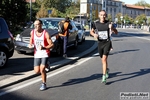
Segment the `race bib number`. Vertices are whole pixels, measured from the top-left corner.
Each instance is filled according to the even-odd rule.
[[[108,39],[108,35],[107,31],[99,31],[98,33],[99,39]]]
[[[35,39],[35,44],[36,50],[41,50],[39,49],[42,44],[42,40],[38,39]]]

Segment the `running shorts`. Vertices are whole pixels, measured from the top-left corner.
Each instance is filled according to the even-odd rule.
[[[98,41],[98,51],[101,58],[102,58],[103,54],[104,55],[108,56],[109,54],[110,48],[111,50],[112,45],[110,40],[106,41],[102,42],[104,41]]]
[[[48,57],[44,57],[46,58],[34,58],[34,68],[36,66],[40,66],[42,63],[42,65],[46,65],[48,60]]]

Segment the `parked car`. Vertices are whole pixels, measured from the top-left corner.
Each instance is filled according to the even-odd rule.
[[[55,52],[59,55],[62,55],[63,53],[63,42],[60,38],[58,34],[58,24],[60,21],[66,19],[64,18],[40,18],[41,21],[42,19],[43,24],[42,28],[44,28],[49,33],[54,44],[54,48],[50,50],[52,51],[50,52]],[[30,27],[30,28],[25,29],[25,30],[16,36],[15,43],[15,50],[19,53],[33,53],[34,51],[34,49],[32,48],[28,48],[27,45],[29,44],[30,34],[31,30],[34,29],[34,25],[32,24]],[[71,20],[72,30],[69,30],[69,34],[68,43],[67,47],[74,46],[76,48],[78,45],[78,33],[77,35],[78,30],[76,26],[75,27],[75,23]]]
[[[75,24],[78,29],[78,35],[79,39],[78,42],[81,43],[85,41],[85,27],[84,29],[83,25],[79,24],[81,23],[75,22]]]
[[[4,18],[0,17],[0,68],[5,67],[9,58],[13,56],[14,50],[14,40],[13,36],[9,30],[8,26]]]

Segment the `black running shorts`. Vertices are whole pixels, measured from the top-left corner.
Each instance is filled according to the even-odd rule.
[[[34,58],[34,68],[36,66],[40,66],[42,63],[42,65],[46,65],[48,60],[48,57],[44,57],[46,58]]]
[[[109,56],[108,55],[111,48],[111,41],[109,40],[107,41],[98,41],[98,51],[101,58],[102,58],[103,55]]]

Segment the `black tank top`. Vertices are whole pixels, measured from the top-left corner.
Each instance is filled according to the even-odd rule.
[[[98,39],[99,41],[102,41],[102,40],[110,40],[110,34],[109,33],[110,33],[109,24],[110,24],[110,22],[106,20],[104,23],[100,23],[100,21],[98,20],[94,22],[95,25],[93,26],[94,29],[97,29],[98,32],[99,33],[99,35],[101,35],[101,36],[99,36],[99,38]],[[107,34],[107,36],[103,36]],[[95,27],[94,26],[95,26]]]

